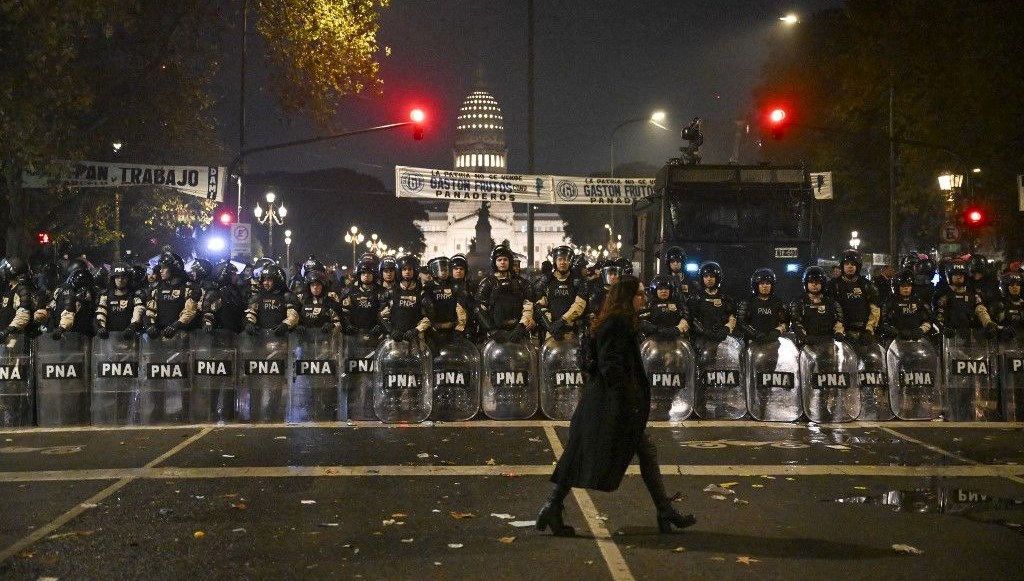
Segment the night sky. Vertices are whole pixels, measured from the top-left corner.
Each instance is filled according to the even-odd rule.
[[[788,30],[777,18],[791,11],[802,15],[843,4],[838,0],[588,0],[536,1],[536,173],[571,175],[608,171],[610,134],[617,124],[661,109],[667,113],[667,132],[641,122],[622,127],[615,135],[615,163],[641,161],[657,166],[679,153],[679,129],[695,115],[705,119],[704,163],[726,163],[732,153],[736,119],[751,114],[751,97],[770,38],[784,40]],[[502,106],[510,155],[509,172],[527,173],[527,18],[525,1],[471,0],[395,0],[383,13],[379,44],[391,47],[391,56],[382,60],[383,97],[352,97],[338,114],[339,129],[348,130],[406,120],[410,109],[422,106],[430,116],[425,140],[415,142],[406,128],[251,157],[248,172],[345,167],[379,177],[391,190],[394,165],[450,168],[455,116],[464,97],[473,89],[478,65],[483,64],[487,89]],[[308,137],[320,133],[304,119],[283,117],[260,89],[259,55],[250,55],[248,146]],[[227,60],[223,72],[225,98],[219,111],[223,137],[233,152],[237,147],[237,73]],[[259,52],[258,41],[249,50]]]

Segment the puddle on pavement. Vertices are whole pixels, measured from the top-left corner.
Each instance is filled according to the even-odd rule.
[[[928,489],[891,490],[879,495],[867,496],[853,496],[828,500],[824,502],[883,506],[895,512],[929,513],[946,514],[962,517],[975,522],[1002,526],[1024,536],[1024,499],[1002,498],[990,496],[980,492],[966,489],[937,487]]]

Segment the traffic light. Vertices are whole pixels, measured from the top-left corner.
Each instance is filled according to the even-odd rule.
[[[962,215],[964,224],[966,227],[974,229],[984,226],[987,222],[987,216],[984,210],[976,206],[966,208]]]
[[[785,108],[781,107],[774,107],[769,110],[766,116],[766,125],[774,139],[781,139],[790,124],[789,114]]]
[[[232,212],[228,210],[219,210],[217,216],[217,220],[221,225],[226,226],[230,226],[234,221],[234,216]]]
[[[423,123],[425,119],[425,112],[421,109],[417,108],[412,110],[410,113],[410,118],[413,124],[413,136],[415,140],[422,140],[423,138],[424,130]]]
[[[38,243],[42,245],[51,243],[50,233],[46,232],[39,232],[37,235]]]

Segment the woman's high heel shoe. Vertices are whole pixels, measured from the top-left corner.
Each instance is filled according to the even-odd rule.
[[[671,533],[673,525],[680,529],[684,529],[696,523],[695,517],[691,514],[682,515],[676,512],[673,508],[669,507],[665,509],[658,509],[657,518],[658,528],[661,533]]]
[[[543,531],[550,526],[553,536],[574,536],[575,532],[574,528],[565,524],[562,517],[563,507],[561,504],[556,505],[548,501],[542,508],[536,520],[536,527],[539,531]]]

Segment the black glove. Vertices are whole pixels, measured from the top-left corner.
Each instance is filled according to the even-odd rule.
[[[409,341],[414,342],[419,340],[419,332],[415,327],[405,332],[404,338]]]
[[[163,330],[162,334],[164,338],[169,339],[173,338],[176,334],[179,328],[176,323],[168,326]]]
[[[321,330],[324,334],[329,334],[333,332],[334,328],[334,323],[330,322],[329,322],[322,325]]]
[[[835,341],[842,342],[846,340],[846,336],[845,334],[840,332],[837,332],[833,334],[833,338]]]
[[[892,338],[901,336],[901,332],[894,327],[890,325],[882,324],[879,328],[880,334],[886,337],[890,337]]]
[[[0,341],[4,341],[12,334],[17,330],[12,327],[8,327],[0,331]]]
[[[944,327],[942,332],[944,337],[952,339],[956,337],[957,334],[955,329],[947,326],[948,327]]]
[[[159,331],[158,327],[154,324],[146,328],[146,334],[151,338],[155,338],[159,335]]]
[[[770,329],[770,330],[763,334],[765,342],[769,343],[773,343],[779,340],[781,334],[779,330],[775,328]]]
[[[122,338],[125,340],[131,340],[135,338],[136,334],[136,330],[130,326],[122,332]]]
[[[374,337],[379,336],[384,333],[384,328],[380,325],[376,325],[370,329],[369,334]]]
[[[997,339],[999,332],[999,327],[995,322],[990,322],[985,329],[985,335],[987,339],[992,340]]]
[[[260,329],[253,323],[247,324],[245,329],[247,334],[254,336],[258,335]]]
[[[52,339],[59,341],[63,338],[64,332],[65,332],[63,328],[57,327],[51,334]]]
[[[513,342],[517,342],[523,339],[527,336],[528,332],[524,325],[520,323],[515,326],[509,333],[508,340]]]
[[[560,336],[564,336],[564,331],[566,326],[566,322],[563,318],[558,318],[548,324],[548,330],[556,339]]]
[[[654,324],[648,321],[643,321],[640,325],[640,329],[643,334],[649,336],[656,335],[658,331],[658,327]]]
[[[679,338],[681,333],[677,327],[666,326],[661,328],[657,330],[657,336],[662,339],[673,340]]]
[[[510,341],[510,332],[500,329],[498,329],[491,332],[491,339],[499,343],[504,343]]]
[[[708,333],[709,338],[716,342],[720,342],[725,341],[729,334],[729,330],[727,326],[723,326],[719,328]]]
[[[873,344],[878,343],[874,333],[871,331],[866,329],[861,332],[859,339],[860,339],[862,345],[869,346]]]
[[[110,334],[109,330],[104,326],[98,329],[97,334],[99,338],[105,340],[109,338]]]
[[[395,341],[405,341],[405,333],[400,331],[395,330],[389,333],[390,338]]]
[[[796,333],[794,337],[794,342],[799,348],[803,348],[808,342],[807,335],[803,333]]]
[[[279,337],[283,337],[287,335],[289,331],[289,326],[285,323],[279,323],[273,330],[274,334]]]
[[[899,337],[905,340],[920,340],[923,336],[923,331],[918,327],[912,327],[914,328],[905,329],[899,332]]]
[[[1011,327],[1003,327],[1000,331],[999,335],[1001,339],[1006,341],[1013,340],[1016,336],[1015,330]]]

